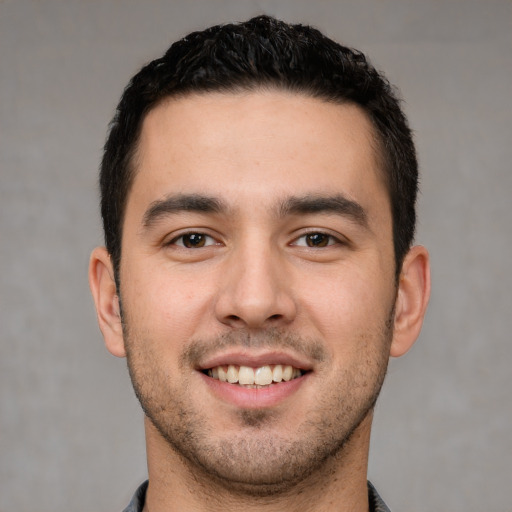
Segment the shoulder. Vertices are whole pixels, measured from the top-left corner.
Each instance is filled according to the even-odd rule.
[[[148,481],[145,481],[137,490],[132,499],[130,503],[122,512],[142,512],[144,506],[147,487],[148,485]]]
[[[378,493],[373,485],[368,481],[367,486],[368,484],[368,490],[369,508],[370,512],[390,512],[390,510],[384,502]]]

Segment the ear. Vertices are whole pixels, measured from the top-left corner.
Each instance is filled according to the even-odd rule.
[[[126,353],[124,343],[122,325],[119,302],[110,255],[104,247],[98,247],[93,250],[90,258],[89,267],[89,283],[95,304],[99,326],[104,338],[107,349],[114,355],[118,357],[125,357]]]
[[[428,250],[421,246],[414,246],[409,251],[404,259],[399,279],[397,299],[395,309],[393,340],[391,346],[391,356],[398,357],[406,353],[412,346],[419,335],[422,326],[430,295],[430,271]]]

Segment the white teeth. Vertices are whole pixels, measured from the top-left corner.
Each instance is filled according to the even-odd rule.
[[[279,383],[283,381],[288,381],[302,376],[302,371],[289,365],[266,365],[256,368],[245,366],[240,366],[231,365],[227,366],[220,366],[212,368],[207,372],[209,376],[222,382],[228,382],[232,384],[237,384],[250,387],[267,386],[273,383]]]
[[[228,366],[227,375],[227,381],[230,383],[234,383],[238,382],[238,372],[235,366],[234,365],[230,365]]]
[[[273,376],[272,380],[275,382],[280,382],[282,381],[283,369],[281,365],[275,365],[274,369],[273,370]]]
[[[288,381],[292,379],[293,375],[293,367],[289,365],[288,365],[283,368],[283,373],[282,377],[284,381]]]
[[[218,376],[219,380],[223,382],[227,382],[227,378],[226,371],[223,366],[219,366],[218,368],[217,366],[218,372]],[[212,371],[212,378],[213,376],[213,369]]]
[[[254,383],[258,385],[268,385],[272,383],[273,378],[273,374],[270,366],[264,366],[257,369],[254,373]]]
[[[238,375],[238,380],[239,384],[244,385],[250,385],[255,383],[255,374],[254,370],[250,367],[244,366],[240,366],[239,372]]]

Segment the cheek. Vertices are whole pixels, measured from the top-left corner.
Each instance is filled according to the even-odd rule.
[[[371,333],[381,333],[388,320],[393,304],[392,286],[383,286],[384,280],[370,277],[366,274],[358,273],[356,269],[349,272],[331,273],[330,277],[317,282],[323,282],[323,286],[318,286],[313,290],[303,290],[303,302],[305,310],[316,330],[323,338],[331,342],[334,349],[350,350],[354,345],[357,338],[371,336]]]
[[[193,335],[198,326],[203,319],[211,301],[210,285],[196,273],[192,275],[182,275],[171,269],[160,270],[156,268],[149,270],[138,269],[135,265],[126,266],[125,273],[126,279],[122,283],[122,290],[123,308],[126,313],[132,330],[137,330],[146,337],[151,336],[157,343],[160,339],[165,342],[186,340]]]

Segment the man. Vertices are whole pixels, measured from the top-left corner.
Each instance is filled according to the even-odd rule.
[[[242,24],[218,26],[190,35],[173,45],[163,57],[150,63],[133,78],[120,101],[106,145],[100,177],[106,248],[95,248],[90,261],[90,281],[101,329],[110,353],[127,359],[133,386],[145,413],[149,482],[140,487],[127,511],[249,510],[282,511],[379,511],[388,510],[366,478],[372,412],[385,375],[388,358],[406,353],[419,334],[429,295],[428,255],[424,247],[412,246],[418,170],[410,131],[390,86],[358,52],[340,46],[310,27],[286,24],[269,17],[259,17]]]

